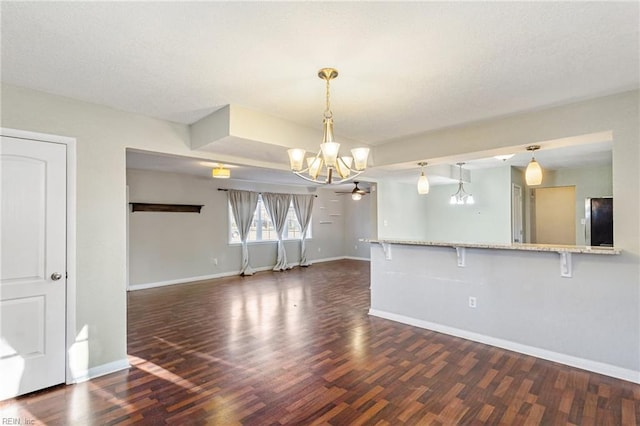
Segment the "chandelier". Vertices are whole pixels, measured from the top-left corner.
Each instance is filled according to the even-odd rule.
[[[454,205],[458,205],[469,204],[469,205],[474,204],[474,199],[472,194],[467,193],[464,189],[463,185],[462,170],[462,166],[466,163],[460,162],[462,163],[456,163],[459,167],[459,179],[458,188],[457,192],[451,195],[450,200],[450,204]]]
[[[296,175],[308,181],[323,184],[336,184],[350,180],[358,176],[366,169],[369,149],[365,147],[352,149],[351,152],[352,156],[339,156],[339,150],[340,144],[334,141],[332,113],[330,107],[330,81],[338,76],[338,70],[331,68],[324,68],[318,71],[318,77],[326,81],[326,103],[323,122],[323,139],[319,150],[315,156],[306,157],[306,150],[297,148],[288,150],[291,170]]]

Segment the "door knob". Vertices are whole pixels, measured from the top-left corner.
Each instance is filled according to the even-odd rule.
[[[51,274],[51,279],[54,281],[60,280],[62,278],[62,274],[58,272],[55,272]]]

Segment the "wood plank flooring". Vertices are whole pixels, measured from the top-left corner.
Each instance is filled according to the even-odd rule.
[[[400,425],[404,424],[461,425],[637,425],[640,421],[640,386],[626,382],[453,337],[369,316],[369,262],[347,260],[318,264],[285,272],[263,272],[251,277],[235,277],[128,293],[128,349],[132,368],[76,385],[57,387],[0,403],[0,419],[34,420],[32,424],[89,425],[139,424],[287,425]]]

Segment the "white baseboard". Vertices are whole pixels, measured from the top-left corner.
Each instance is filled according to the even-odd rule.
[[[129,285],[128,291],[134,291],[172,285],[179,284],[192,283],[197,281],[201,281],[232,276],[237,276],[241,273],[238,269],[237,271],[229,271],[216,274],[188,277],[170,280],[155,282]],[[335,257],[311,260],[311,263],[319,263],[347,259],[369,261],[369,259],[342,256],[340,257]],[[265,266],[263,267],[257,267],[253,268],[255,272],[269,271],[273,269],[273,266]],[[299,262],[293,262],[288,265],[294,267],[299,266]]]
[[[353,256],[345,256],[344,259],[352,260],[365,261],[370,262],[370,258],[357,257]]]
[[[230,276],[239,275],[240,271],[230,271],[221,273],[208,275],[189,277],[182,278],[164,281],[130,285],[128,290],[133,291],[178,284],[190,283],[192,282],[220,278]]]
[[[443,325],[388,312],[378,310],[374,309],[370,309],[369,314],[378,317],[426,329],[497,347],[578,368],[631,382],[640,384],[640,371],[631,370],[600,362],[577,357],[540,348],[526,345],[469,331]]]
[[[368,258],[364,258],[348,256],[340,256],[338,257],[325,258],[319,259],[314,259],[310,261],[313,263],[319,263],[332,261],[343,260],[347,259],[348,260],[353,260],[370,261],[370,259]]]
[[[232,276],[236,276],[240,275],[240,270],[235,271],[231,271],[208,275],[189,277],[171,280],[139,284],[130,285],[128,290],[131,291],[141,290],[178,284],[192,283],[197,281],[201,281]],[[267,266],[265,267],[259,267],[253,268],[254,272],[259,272],[272,270],[274,266]],[[290,263],[289,265],[293,267],[298,266],[299,263]]]
[[[70,383],[79,383],[119,371],[130,368],[130,365],[127,359],[123,359],[93,367],[87,370],[77,372]]]
[[[325,262],[341,260],[345,259],[345,257],[343,256],[338,256],[340,257],[335,257],[316,259],[309,259],[309,260],[312,264],[315,263],[321,263]]]

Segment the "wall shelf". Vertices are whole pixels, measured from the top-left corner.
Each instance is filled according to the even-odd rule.
[[[193,213],[200,213],[203,205],[170,204],[150,203],[142,203],[132,202],[128,204],[130,204],[132,213],[133,212],[145,211],[150,212],[170,212]]]

